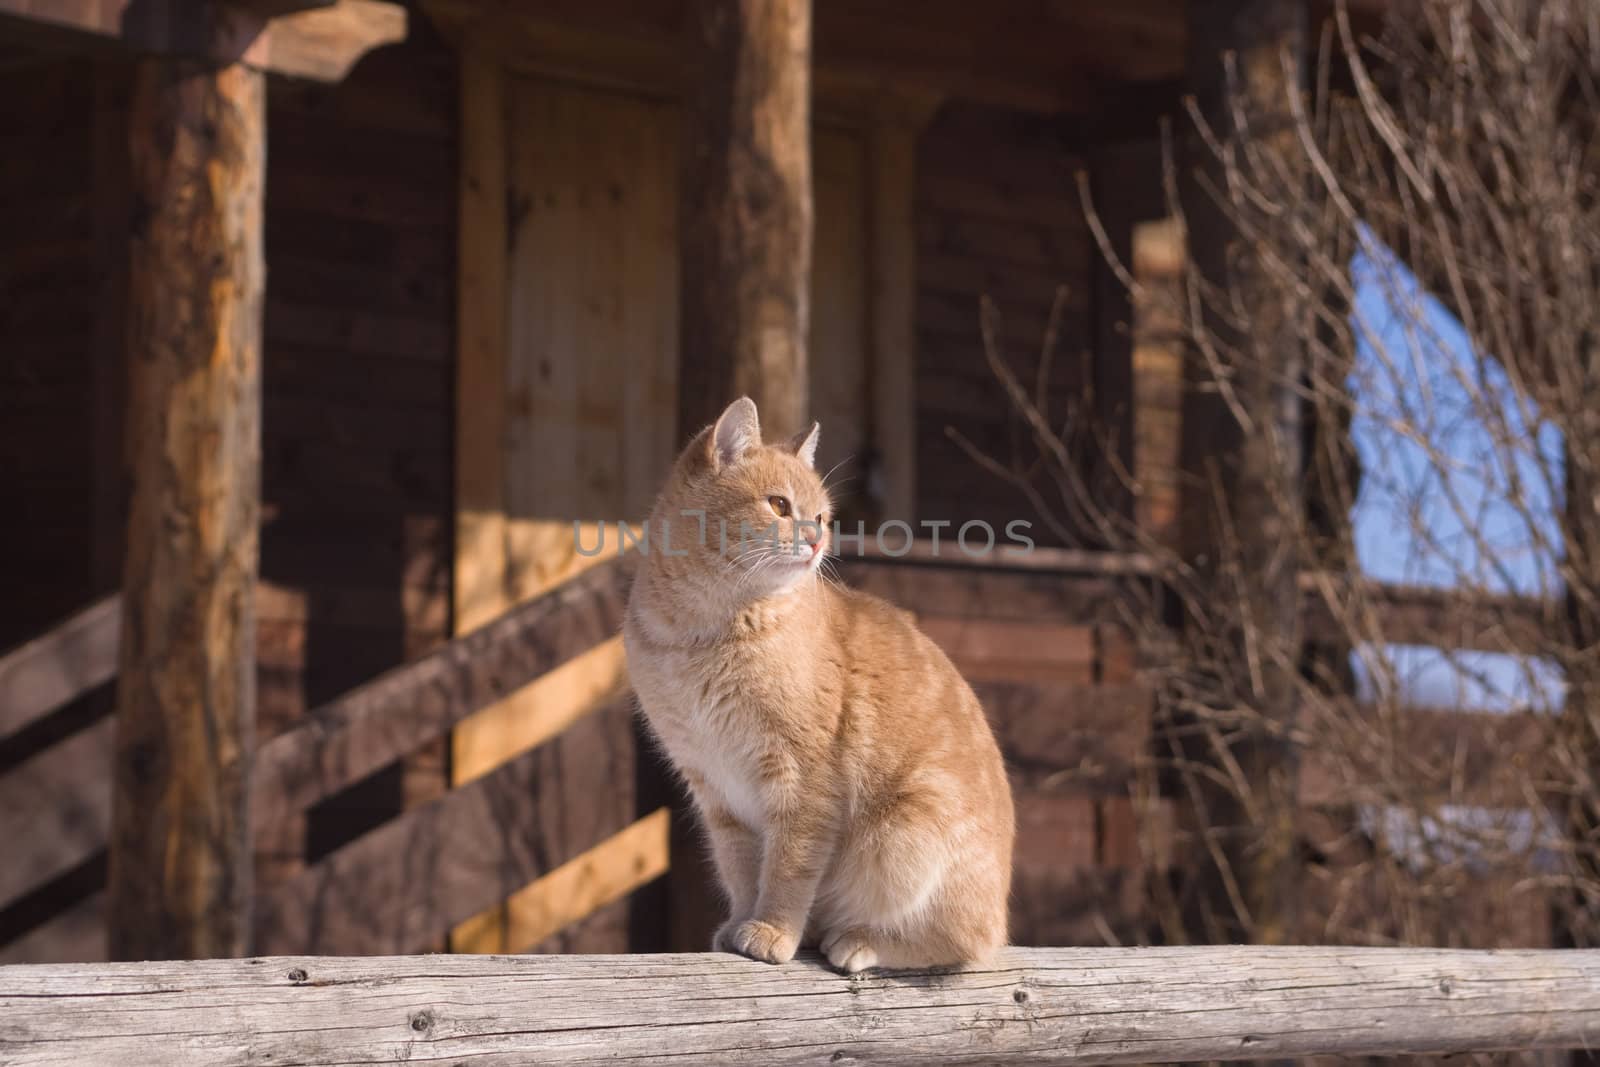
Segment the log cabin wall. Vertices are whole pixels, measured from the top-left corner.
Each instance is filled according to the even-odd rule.
[[[0,75],[0,276],[0,498],[4,498],[0,535],[0,650],[33,637],[118,586],[121,566],[121,499],[119,382],[121,303],[125,261],[126,136],[115,136],[123,128],[129,66],[113,62],[64,61],[19,53]],[[104,685],[0,741],[0,779],[24,773],[31,788],[46,794],[71,792],[68,780],[89,775],[109,778],[111,686]],[[106,952],[101,908],[106,869],[103,851],[86,862],[55,864],[40,887],[18,897],[14,882],[0,902],[0,953],[40,923],[62,915],[43,944],[22,947],[22,957],[99,958]],[[74,831],[84,819],[65,802],[59,823],[36,832]],[[59,740],[66,757],[49,762],[35,758]]]
[[[94,69],[89,63],[25,63],[6,68],[0,76],[0,147],[6,161],[0,169],[0,472],[4,472],[4,519],[0,523],[0,649],[20,643],[86,603],[93,594],[91,537],[94,497],[90,487],[94,433],[90,367],[94,335],[93,310],[98,284],[95,260],[92,189]]]
[[[341,84],[321,85],[276,78],[269,81],[265,241],[268,276],[264,323],[263,508],[258,638],[260,735],[270,738],[313,708],[388,669],[429,651],[448,637],[452,539],[453,343],[456,237],[456,75],[453,53],[438,42],[414,35],[412,41],[369,54]],[[257,877],[266,886],[445,786],[443,745],[435,745],[312,810],[305,827],[287,827],[261,843]]]
[[[1093,269],[1098,257],[1081,210],[1074,175],[1085,159],[1067,147],[1055,123],[1035,116],[960,102],[947,104],[922,133],[916,163],[916,434],[917,512],[920,519],[984,520],[1000,531],[1014,517],[1036,522],[1031,535],[1043,545],[1062,542],[1043,527],[1018,490],[979,465],[949,436],[952,429],[1003,464],[1033,458],[1031,443],[996,377],[986,365],[979,316],[979,298],[989,295],[1001,314],[1003,356],[1021,382],[1033,387],[1052,301],[1059,287],[1066,287],[1065,314],[1054,357],[1049,398],[1057,418],[1067,402],[1082,399],[1091,366],[1085,357],[1093,337],[1091,307]]]

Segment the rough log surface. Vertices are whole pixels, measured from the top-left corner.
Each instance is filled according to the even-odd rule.
[[[255,584],[258,564],[265,88],[263,75],[242,65],[146,58],[137,65],[128,121],[134,197],[128,296],[128,443],[132,478],[123,584],[110,871],[112,954],[118,958],[236,956],[247,950],[251,871],[248,802],[256,691]]]
[[[1600,1042],[1600,951],[1505,951],[1255,947],[1139,949],[1011,949],[987,969],[959,974],[927,972],[871,973],[846,979],[807,959],[777,968],[727,955],[322,958],[284,957],[236,961],[0,967],[0,1060],[16,1065],[129,1063],[206,1064],[448,1062],[452,1064],[1016,1063],[1057,1064],[1250,1059],[1321,1054],[1447,1053],[1474,1050],[1593,1047]]]
[[[713,421],[728,401],[745,394],[757,403],[768,439],[798,432],[809,418],[807,344],[813,213],[810,148],[810,0],[702,0],[693,5],[689,23],[698,46],[698,69],[688,89],[681,211],[681,248],[679,437],[686,437]]]

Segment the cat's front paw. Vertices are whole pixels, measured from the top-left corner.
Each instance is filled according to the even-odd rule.
[[[832,966],[844,973],[852,974],[878,965],[878,957],[876,950],[869,941],[865,932],[858,929],[847,929],[831,932],[821,943],[822,952]]]
[[[734,934],[746,921],[736,913],[724,921],[716,930],[712,939],[712,951],[717,952],[737,953],[739,950],[735,947]]]
[[[716,940],[725,945],[727,949],[755,960],[773,963],[785,963],[792,960],[798,947],[799,935],[769,923],[753,919],[740,922],[725,934],[720,929]]]

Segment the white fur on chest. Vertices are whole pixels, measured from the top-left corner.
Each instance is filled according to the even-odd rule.
[[[686,751],[684,763],[694,769],[713,796],[709,798],[719,802],[749,828],[759,830],[764,828],[768,820],[769,800],[758,771],[758,756],[730,737],[722,736],[715,730],[709,730]],[[721,714],[710,712],[703,717],[708,721],[720,718]]]
[[[771,804],[771,783],[764,782],[760,767],[773,739],[764,734],[748,688],[731,683],[727,663],[709,664],[691,652],[656,652],[630,670],[647,718],[667,749],[670,758],[710,795],[699,799],[721,805],[749,827],[759,830],[766,825]],[[706,700],[707,692],[724,691],[720,699]]]

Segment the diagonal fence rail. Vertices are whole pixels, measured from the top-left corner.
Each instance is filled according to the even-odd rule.
[[[0,967],[0,1060],[13,1065],[138,1063],[197,1064],[446,1062],[471,1067],[495,1064],[970,1064],[998,1062],[1041,1065],[1582,1048],[1600,1047],[1600,950],[1485,951],[1290,947],[1199,947],[1135,949],[1008,949],[986,968],[960,972],[871,972],[846,979],[807,959],[776,968],[723,954],[596,956],[285,957],[191,962]]]

